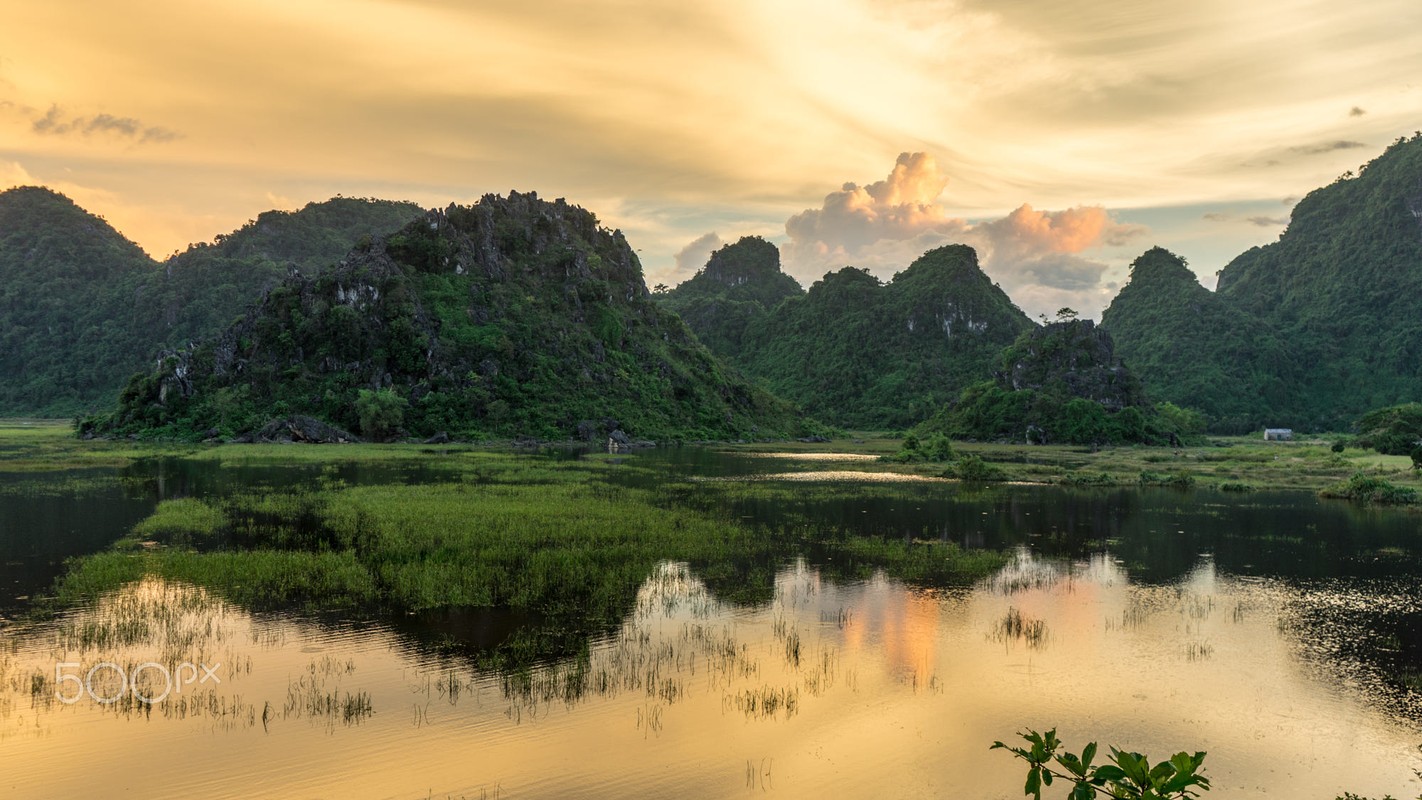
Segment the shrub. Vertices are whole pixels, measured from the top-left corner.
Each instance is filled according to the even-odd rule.
[[[360,424],[362,434],[375,441],[387,441],[397,435],[403,425],[405,412],[408,407],[408,402],[388,387],[376,391],[360,390],[355,405]]]
[[[985,482],[1000,481],[1006,478],[1005,473],[999,468],[985,461],[979,455],[964,455],[958,462],[953,471],[959,479],[966,481]]]
[[[1356,500],[1374,504],[1395,505],[1408,505],[1418,503],[1418,494],[1414,488],[1397,486],[1383,479],[1366,475],[1360,471],[1344,481],[1325,488],[1319,492],[1320,497]]]

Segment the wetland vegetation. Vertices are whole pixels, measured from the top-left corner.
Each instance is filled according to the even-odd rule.
[[[255,733],[295,746],[305,731],[357,741],[403,729],[436,748],[467,746],[445,725],[450,718],[500,722],[501,738],[516,743],[525,727],[575,736],[560,720],[620,712],[641,753],[690,736],[689,719],[714,729],[734,719],[770,756],[717,753],[718,764],[752,765],[753,786],[817,786],[769,731],[804,731],[831,708],[844,715],[860,697],[897,698],[894,719],[949,714],[965,682],[999,687],[985,696],[1016,696],[1016,663],[1089,664],[1102,681],[1166,669],[1177,678],[1235,668],[1260,636],[1276,638],[1324,682],[1346,679],[1395,721],[1416,719],[1414,654],[1422,647],[1419,611],[1405,596],[1419,563],[1415,513],[1316,497],[1319,490],[1361,471],[1400,486],[1417,485],[1405,456],[1383,456],[1327,440],[1282,444],[1230,439],[1179,449],[915,443],[897,437],[654,449],[631,454],[461,445],[194,445],[77,441],[61,427],[15,423],[0,439],[0,517],[42,503],[102,502],[89,527],[104,529],[20,576],[45,599],[6,600],[0,668],[0,735],[29,743],[25,724],[58,725],[76,710],[53,701],[58,686],[45,658],[133,671],[142,663],[221,662],[223,685],[196,687],[153,704],[127,698],[92,710],[111,725],[137,719],[213,730],[247,753]],[[976,733],[975,748],[1034,719],[992,705],[997,728]],[[1061,720],[1110,741],[1138,741],[1102,732],[1071,702],[1052,700]],[[1126,726],[1155,750],[1194,742]],[[659,785],[646,766],[616,762],[643,787]],[[1384,788],[1350,773],[1336,791]],[[487,785],[445,774],[453,795]],[[503,785],[529,786],[528,773],[515,770]],[[30,551],[14,550],[6,560],[29,563]],[[147,669],[143,693],[161,693]],[[995,766],[993,785],[1012,785]],[[929,458],[889,458],[908,450]]]

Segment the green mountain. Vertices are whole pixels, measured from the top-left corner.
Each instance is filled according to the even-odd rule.
[[[951,438],[1036,443],[1105,444],[1115,442],[1169,442],[1171,428],[1148,403],[1140,382],[1115,354],[1112,337],[1089,320],[1068,319],[1025,332],[1001,354],[992,380],[973,385],[917,430],[921,435],[944,434]]]
[[[313,274],[336,262],[357,243],[398,230],[425,212],[414,203],[348,198],[335,198],[319,203],[311,203],[297,211],[266,211],[233,233],[218,236],[214,242],[192,245],[185,252],[171,256],[151,279],[140,310],[140,324],[157,346],[172,349],[217,333],[293,270]]]
[[[616,431],[659,439],[793,434],[800,424],[790,407],[727,372],[676,316],[651,301],[639,262],[620,232],[601,229],[592,213],[566,203],[515,192],[506,198],[488,195],[475,205],[431,212],[395,233],[356,247],[340,264],[315,275],[293,274],[268,292],[258,305],[212,340],[165,358],[159,370],[136,377],[124,391],[114,416],[92,422],[96,430],[190,437],[256,431],[274,417],[302,414],[378,436],[401,429],[421,436],[443,431],[465,436],[591,437]]]
[[[790,296],[744,333],[742,350],[732,360],[778,395],[797,403],[818,419],[852,428],[871,429],[903,428],[918,423],[969,385],[989,376],[1000,350],[1034,325],[979,268],[974,250],[961,244],[931,249],[885,285],[865,270],[848,267],[826,275],[802,296]]]
[[[1289,226],[1276,243],[1252,249],[1233,260],[1219,273],[1218,294],[1273,326],[1285,341],[1295,363],[1308,366],[1290,387],[1299,397],[1293,421],[1297,427],[1339,429],[1367,410],[1422,397],[1422,135],[1397,141],[1356,175],[1349,174],[1305,197],[1295,206]]]
[[[269,212],[212,245],[197,245],[159,264],[103,221],[56,192],[36,186],[0,191],[0,415],[60,416],[110,405],[122,384],[133,372],[150,367],[159,350],[217,332],[293,267],[309,268],[334,261],[361,237],[393,230],[422,212],[411,204],[338,198],[293,212]]]
[[[1153,398],[1206,413],[1217,430],[1242,433],[1255,429],[1290,407],[1294,400],[1291,389],[1301,378],[1298,361],[1286,341],[1272,326],[1227,298],[1203,288],[1181,257],[1156,246],[1133,261],[1129,280],[1103,314],[1101,327],[1112,335],[1119,355],[1149,388]]]
[[[679,315],[703,343],[716,354],[735,360],[744,349],[744,332],[762,321],[784,299],[804,295],[804,290],[795,279],[781,271],[779,249],[761,237],[749,236],[720,248],[712,254],[704,269],[691,278],[657,298],[665,307]]]
[[[144,252],[101,219],[84,211],[64,196],[39,187],[22,187],[0,192],[0,415],[49,415],[70,413],[111,394],[149,351],[149,344],[129,321],[141,289],[155,266]]]
[[[1309,194],[1295,207],[1289,226],[1277,242],[1241,253],[1220,272],[1217,292],[1205,291],[1179,258],[1156,247],[1134,262],[1130,280],[1103,315],[1102,326],[1112,333],[1127,364],[1137,370],[1155,398],[1205,412],[1213,430],[1237,434],[1271,425],[1310,430],[1344,430],[1365,411],[1422,398],[1422,136],[1398,140],[1357,175],[1349,174]]]

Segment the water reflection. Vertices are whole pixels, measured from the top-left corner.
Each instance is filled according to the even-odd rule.
[[[648,578],[623,624],[572,658],[486,664],[474,652],[433,651],[425,633],[386,624],[247,614],[197,590],[149,580],[49,624],[7,628],[0,651],[0,733],[7,758],[7,783],[15,796],[86,797],[99,784],[145,796],[531,796],[725,796],[772,791],[788,796],[928,794],[955,797],[1015,797],[1020,778],[1011,762],[987,755],[986,744],[1025,726],[1057,726],[1075,743],[1099,738],[1156,753],[1182,748],[1206,749],[1217,789],[1233,797],[1292,797],[1415,791],[1408,753],[1421,735],[1416,697],[1378,680],[1371,662],[1339,658],[1334,643],[1351,638],[1347,616],[1373,605],[1375,586],[1340,583],[1310,588],[1277,579],[1231,576],[1207,557],[1175,583],[1136,583],[1130,569],[1104,554],[1078,560],[1047,557],[1023,547],[1007,568],[977,588],[945,592],[913,589],[881,577],[841,583],[802,561],[776,572],[771,602],[747,608],[720,600],[686,564],[663,564]],[[93,665],[220,663],[221,683],[190,687],[157,703],[58,702],[54,662]],[[482,638],[501,621],[462,619],[454,624]],[[80,757],[92,763],[84,772],[60,768]],[[1398,598],[1398,614],[1415,614],[1415,602]]]
[[[767,473],[767,459],[685,448],[630,456],[608,471],[607,481],[671,487],[677,500],[731,513],[788,540],[800,525],[852,536],[939,540],[1012,553],[1008,566],[976,587],[906,586],[810,551],[793,564],[752,554],[717,565],[664,564],[645,582],[621,624],[568,629],[569,621],[487,609],[462,609],[383,620],[251,614],[194,589],[149,581],[49,622],[0,626],[0,744],[11,796],[88,797],[100,786],[141,796],[651,796],[722,797],[746,793],[1016,797],[1017,767],[986,752],[987,744],[1026,726],[1057,727],[1076,745],[1095,738],[1158,754],[1183,748],[1206,749],[1218,794],[1234,797],[1329,797],[1344,792],[1414,794],[1412,747],[1422,739],[1422,611],[1418,516],[1321,501],[1306,494],[965,485],[951,482],[880,484],[829,482],[808,473],[825,465],[777,457],[774,468],[802,477],[794,483],[735,480]],[[95,472],[0,486],[0,571],[15,596],[48,584],[64,557],[104,548],[165,497],[210,496],[317,481],[430,482],[447,477],[435,464],[262,467],[152,460],[115,474]],[[143,698],[161,695],[163,670],[175,675],[184,664],[213,666],[222,683],[195,683],[150,704],[115,682],[133,676]],[[97,696],[66,704],[55,694],[99,664]],[[733,480],[693,482],[694,474]]]

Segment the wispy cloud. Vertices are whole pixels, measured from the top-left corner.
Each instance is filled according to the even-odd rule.
[[[179,138],[179,134],[167,128],[148,125],[133,117],[121,117],[106,113],[84,116],[66,114],[58,105],[51,105],[47,112],[32,122],[31,129],[38,134],[48,136],[80,135],[85,137],[108,136],[131,140],[141,144],[169,142]]]
[[[1285,216],[1265,214],[1244,214],[1224,212],[1209,212],[1202,215],[1203,220],[1219,223],[1229,223],[1242,222],[1258,227],[1279,227],[1286,226],[1289,222],[1289,218]]]
[[[1288,225],[1289,221],[1288,217],[1282,217],[1258,215],[1246,217],[1246,221],[1258,227],[1275,227]]]
[[[1362,142],[1347,140],[1334,140],[1287,148],[1287,152],[1302,155],[1316,155],[1344,150],[1363,148],[1367,146]]]

